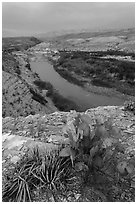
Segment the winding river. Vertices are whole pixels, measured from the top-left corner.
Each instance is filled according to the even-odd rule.
[[[89,92],[88,92],[81,87],[80,87],[69,82],[63,78],[56,72],[51,64],[46,60],[40,60],[42,61],[37,61],[29,63],[31,64],[31,66],[32,70],[36,72],[40,76],[41,80],[45,81],[50,82],[57,91],[64,97],[74,102],[79,106],[81,111],[84,111],[88,109],[89,108],[100,106],[115,105],[123,105],[123,100],[116,97],[112,97],[99,95]]]

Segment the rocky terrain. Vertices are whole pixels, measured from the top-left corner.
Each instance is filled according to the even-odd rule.
[[[31,68],[30,67],[27,55],[23,54],[23,57],[21,50],[18,54],[16,53],[15,55],[16,48],[15,51],[12,45],[12,52],[9,52],[9,50],[7,50],[7,44],[3,46],[2,60],[2,70],[3,68],[2,77],[2,94],[3,92],[2,105],[3,117],[8,116],[20,116],[18,115],[26,116],[30,114],[35,114],[39,112],[43,112],[48,113],[54,112],[57,109],[52,102],[46,95],[47,94],[41,92],[33,82],[36,80],[40,80],[37,74],[32,72]],[[13,42],[12,43],[16,45],[13,40]],[[24,44],[24,39],[23,41],[23,46]],[[28,45],[32,45],[31,43]],[[9,48],[10,50],[10,46],[9,44]],[[33,45],[35,45],[34,42]]]
[[[26,116],[29,114],[34,114],[40,112],[50,113],[55,111],[57,109],[49,97],[46,96],[46,90],[39,90],[34,81],[40,80],[39,76],[35,73],[33,73],[30,67],[29,61],[37,59],[38,60],[44,57],[49,58],[53,62],[61,65],[55,67],[56,71],[68,80],[82,86],[90,92],[112,96],[116,96],[124,98],[124,100],[128,100],[134,97],[129,96],[130,95],[134,96],[134,79],[127,79],[127,83],[125,80],[125,76],[122,75],[121,81],[116,80],[117,76],[117,71],[104,68],[104,75],[101,74],[101,76],[96,73],[90,73],[98,63],[98,69],[106,64],[112,68],[113,70],[114,64],[112,60],[116,60],[115,65],[118,60],[126,60],[130,63],[134,64],[134,58],[132,55],[135,50],[126,50],[127,56],[121,52],[125,51],[121,49],[117,49],[116,44],[116,40],[119,47],[123,42],[127,43],[126,46],[130,48],[130,44],[134,45],[134,30],[132,29],[117,32],[95,33],[88,33],[69,35],[58,37],[47,42],[42,42],[34,37],[30,38],[4,38],[2,43],[3,47],[2,60],[3,79],[2,84],[2,90],[3,96],[2,100],[3,108],[3,117],[8,116],[17,116],[21,115]],[[120,51],[120,53],[108,55],[109,54],[101,54],[100,59],[89,59],[85,61],[84,60],[71,55],[78,55],[73,50],[77,51],[79,50],[84,53],[83,50],[87,50],[88,48],[88,54],[94,46],[90,42],[95,44],[97,48],[93,51],[105,51],[101,46],[101,41],[106,47],[108,44],[107,39],[114,45],[112,50],[116,51]],[[62,57],[62,52],[66,52],[69,57],[65,58]],[[76,49],[73,49],[73,42],[77,43]],[[66,51],[60,52],[57,50],[65,50],[70,50],[68,55]],[[124,64],[117,67],[122,66],[120,69],[124,69],[125,65]],[[64,42],[68,42],[67,43],[64,48]],[[118,91],[123,92],[120,95]],[[85,69],[81,69],[81,65]],[[87,39],[89,37],[90,43]],[[88,43],[88,46],[84,43]],[[123,94],[129,94],[126,96]],[[76,106],[72,104],[72,107]],[[69,41],[70,47],[68,44]],[[85,54],[80,55],[84,56]]]
[[[97,40],[95,34],[89,37],[87,34],[79,34],[79,40],[73,36],[67,35],[56,41],[42,43],[35,38],[20,38],[16,39],[10,38],[3,41],[2,66],[2,117],[2,184],[3,201],[10,202],[20,202],[24,201],[43,202],[135,202],[135,107],[133,103],[129,103],[124,106],[102,106],[85,111],[80,113],[73,110],[66,112],[59,111],[47,94],[48,89],[42,90],[33,82],[40,80],[39,76],[31,70],[30,64],[30,60],[38,60],[45,57],[54,62],[58,62],[60,56],[58,49],[62,50],[67,49],[73,51],[72,47],[77,50],[82,50],[89,47],[98,50],[99,42],[102,42],[101,46],[101,50],[105,51],[109,48],[115,48],[122,51],[124,44],[129,57],[127,60],[134,63],[134,56],[131,56],[131,49],[134,39],[132,34],[134,30],[129,30],[124,33],[129,37],[122,36],[120,32],[111,37],[113,33],[108,33],[107,39],[102,33]],[[95,91],[96,87],[92,87],[92,91]],[[134,93],[129,98],[134,98]],[[123,78],[121,83],[125,83]],[[86,79],[86,75],[82,77]],[[90,90],[90,82],[88,86]],[[104,90],[104,87],[99,91]]]
[[[123,201],[132,202],[134,201],[134,173],[135,163],[134,159],[135,143],[135,122],[134,113],[124,110],[125,107],[107,106],[88,110],[84,113],[81,113],[85,119],[90,125],[91,132],[90,137],[92,136],[92,151],[95,151],[95,147],[99,146],[100,151],[106,149],[106,151],[103,157],[97,153],[92,162],[92,168],[87,165],[86,160],[83,160],[74,161],[75,167],[73,167],[73,175],[75,178],[71,187],[67,189],[64,193],[58,191],[57,195],[47,197],[47,191],[41,192],[35,189],[33,201],[62,201],[66,202],[73,201],[94,202],[101,201],[119,202]],[[68,134],[66,134],[67,129],[70,128],[72,123],[78,114],[75,110],[70,112],[56,112],[49,114],[44,114],[30,115],[26,117],[20,117],[16,118],[9,117],[3,118],[3,135],[2,139],[3,143],[3,187],[9,177],[9,180],[16,166],[20,161],[23,155],[29,150],[30,155],[34,148],[39,148],[40,154],[45,154],[45,152],[51,152],[56,149],[60,149],[61,145],[66,146],[70,145],[70,139]],[[108,137],[103,132],[101,137],[98,141],[97,137],[100,135],[96,133],[93,138],[93,134],[97,118],[104,126],[109,117],[111,118],[111,122],[117,129]]]
[[[79,51],[77,50],[84,51],[104,51],[111,50],[124,51],[129,53],[131,52],[135,52],[135,29],[133,28],[129,29],[119,30],[110,31],[98,32],[83,32],[66,34],[53,38],[53,36],[50,40],[55,47],[59,50],[68,50]],[[45,41],[45,37],[40,39],[44,39]]]

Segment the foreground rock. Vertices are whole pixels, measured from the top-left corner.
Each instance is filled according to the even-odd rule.
[[[91,169],[81,162],[77,163],[75,168],[76,180],[74,185],[67,193],[67,195],[57,195],[57,201],[79,201],[84,202],[89,201],[91,202],[96,201],[134,201],[134,169],[135,163],[134,159],[135,151],[135,120],[134,115],[130,112],[124,111],[124,107],[108,106],[106,107],[99,107],[94,109],[90,109],[85,112],[90,118],[90,126],[91,130],[94,129],[97,117],[103,125],[110,118],[114,126],[119,128],[121,134],[117,134],[108,140],[104,136],[103,143],[107,146],[107,150],[111,152],[113,156],[110,158],[110,162],[105,164],[105,168],[104,168],[98,154],[94,159]],[[64,134],[64,130],[67,124],[74,120],[78,113],[74,111],[69,112],[57,112],[50,114],[43,115],[39,114],[33,116],[29,114],[26,118],[20,117],[16,119],[9,117],[3,119],[3,165],[3,187],[6,181],[6,174],[13,169],[28,149],[31,153],[34,147],[39,147],[41,154],[45,152],[60,148],[61,145],[69,145],[70,142],[68,137]],[[115,158],[113,152],[116,148],[111,145],[112,138],[117,139],[118,143]],[[35,201],[47,201],[43,194],[40,196],[36,196]],[[50,201],[55,201],[51,196]]]

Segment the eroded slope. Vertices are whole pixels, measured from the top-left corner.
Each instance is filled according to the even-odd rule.
[[[3,46],[2,61],[2,70],[3,68],[2,77],[2,91],[3,95],[2,100],[2,105],[3,117],[8,116],[20,116],[18,115],[26,116],[30,114],[34,114],[40,112],[49,113],[53,112],[58,109],[56,109],[56,108],[48,97],[44,94],[34,85],[34,81],[39,79],[38,75],[37,75],[30,69],[29,62],[27,55],[19,55],[14,54],[16,48],[15,48],[10,45],[9,46],[10,49],[12,47],[12,52],[7,48],[7,44]],[[37,43],[30,43],[27,47],[28,49],[28,46],[34,45]],[[11,39],[13,44],[14,45],[14,39]],[[23,47],[17,49],[24,49]],[[25,41],[25,47],[28,42],[26,43]]]

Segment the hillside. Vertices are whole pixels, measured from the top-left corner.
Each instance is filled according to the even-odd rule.
[[[88,94],[93,93],[104,96],[121,98],[123,101],[131,99],[134,101],[135,83],[135,76],[134,29],[131,29],[114,32],[69,34],[50,39],[47,43],[33,37],[7,38],[3,38],[2,59],[2,169],[2,198],[4,202],[103,202],[135,202],[135,102],[128,102],[123,106],[101,106],[89,109],[84,112],[77,111],[77,105],[70,99],[64,98],[56,89],[53,85],[46,81],[42,81],[39,75],[32,70],[31,62],[35,61],[40,62],[45,59],[49,60],[55,71],[67,80],[82,87],[83,89],[88,90]]]
[[[27,56],[27,55],[23,57],[15,55],[14,52],[20,50],[24,51],[30,47],[35,45],[40,42],[40,41],[34,38],[27,38],[23,37],[25,38],[7,38],[3,39],[2,65],[2,95],[3,93],[2,102],[2,107],[3,117],[8,116],[26,116],[30,114],[35,114],[39,112],[51,113],[57,110],[49,98],[44,95],[37,87],[33,82],[39,79],[38,75],[31,70]]]
[[[55,37],[56,38],[52,37],[53,38],[47,40],[51,41],[54,44],[57,49],[62,50],[71,50],[75,51],[79,50],[88,51],[102,51],[113,50],[131,52],[135,52],[135,29],[133,28],[128,28],[130,29],[116,30],[108,31],[100,32],[102,31],[94,32],[82,32],[72,33]],[[45,38],[41,38],[39,39],[46,40],[46,38]]]

